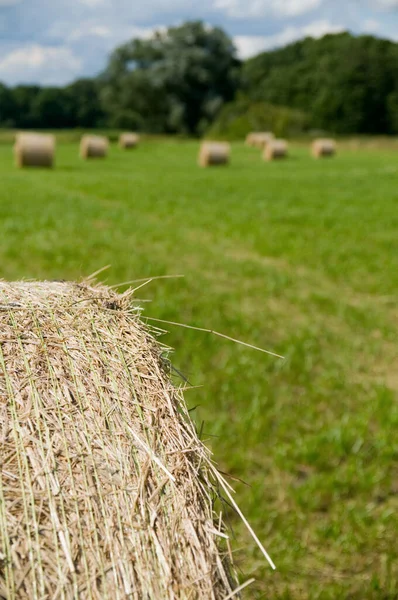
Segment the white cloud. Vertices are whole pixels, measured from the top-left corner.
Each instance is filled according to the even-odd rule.
[[[381,25],[380,22],[374,19],[366,19],[362,24],[362,30],[366,33],[373,33],[377,32],[381,29]]]
[[[47,32],[48,39],[61,39],[67,44],[73,45],[74,42],[85,42],[90,43],[89,38],[96,38],[100,41],[102,41],[105,48],[112,48],[117,44],[125,42],[133,38],[147,39],[153,34],[155,30],[164,29],[164,26],[141,27],[117,23],[118,24],[105,24],[103,20],[91,20],[84,21],[73,27],[72,23],[67,21],[59,21],[53,24]]]
[[[100,4],[104,4],[104,0],[80,0],[81,4],[83,4],[89,7],[93,7],[92,8],[102,5]]]
[[[333,24],[326,20],[321,20],[309,24],[301,28],[300,33],[300,37],[308,36],[313,38],[318,39],[328,34],[335,34],[343,31],[347,28],[341,25],[337,25]]]
[[[31,83],[39,81],[43,84],[50,85],[61,85],[67,83],[77,75],[82,66],[80,59],[75,56],[70,49],[63,47],[49,47],[32,44],[12,51],[0,59],[0,80],[6,80],[9,84],[24,83]]]
[[[269,36],[236,36],[234,40],[239,56],[243,59],[254,55],[260,52],[274,48],[283,46],[306,37],[320,38],[329,33],[337,33],[343,31],[345,28],[339,25],[335,25],[326,20],[323,20],[314,22],[302,27],[295,27],[291,26],[284,29],[279,33]]]
[[[13,6],[21,2],[21,0],[0,0],[0,7],[9,6]]]
[[[82,24],[71,32],[71,33],[67,35],[66,39],[69,43],[69,41],[74,41],[78,40],[82,38],[93,37],[103,38],[104,39],[109,38],[112,36],[110,28],[102,25],[86,25]]]
[[[100,24],[93,24],[91,21],[80,25],[74,29],[64,37],[65,41],[69,44],[77,41],[84,42],[88,42],[88,38],[96,38],[101,41],[104,48],[111,50],[117,45],[134,38],[147,39],[152,36],[156,29],[161,29],[161,27],[136,27],[129,25],[120,25],[117,27],[110,27]]]
[[[215,7],[226,12],[229,17],[236,18],[240,18],[244,19],[256,17],[263,17],[267,15],[273,15],[286,18],[299,16],[312,11],[320,7],[324,0],[216,0]]]
[[[271,36],[270,37],[258,36],[236,36],[233,40],[238,52],[239,58],[244,59],[249,58],[269,48],[268,42]]]
[[[384,8],[388,8],[386,9],[393,8],[398,8],[398,0],[373,0],[373,4],[374,4],[379,7]]]

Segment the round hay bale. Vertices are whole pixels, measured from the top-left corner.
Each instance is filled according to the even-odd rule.
[[[231,148],[229,143],[217,142],[203,142],[201,145],[198,159],[199,165],[203,167],[212,166],[225,165],[229,163],[230,161]]]
[[[288,143],[284,140],[278,139],[274,139],[265,146],[263,156],[264,160],[269,161],[286,158],[288,153]]]
[[[55,159],[55,148],[56,144],[54,135],[34,133],[17,133],[14,146],[14,153],[16,164],[19,168],[26,167],[42,167],[53,168]]]
[[[107,156],[109,145],[109,141],[105,136],[84,135],[81,140],[80,147],[80,154],[81,158],[85,159],[92,158],[104,158]]]
[[[122,133],[119,137],[119,146],[124,149],[136,148],[139,143],[140,139],[138,134],[130,132],[131,133],[127,132],[126,133]]]
[[[318,139],[313,142],[311,149],[312,156],[315,158],[330,157],[334,156],[336,152],[336,142],[332,139]]]
[[[237,588],[230,575],[230,562],[218,547],[222,534],[213,512],[215,468],[190,419],[181,391],[172,385],[164,355],[165,349],[141,321],[139,309],[132,308],[129,294],[119,295],[105,286],[55,282],[0,282],[0,597],[26,600],[35,598],[96,599],[114,598],[151,599],[224,598]]]
[[[251,132],[246,138],[246,145],[251,147],[255,147],[260,149],[264,149],[267,144],[274,139],[275,135],[271,132]]]

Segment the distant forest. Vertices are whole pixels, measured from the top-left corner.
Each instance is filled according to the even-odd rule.
[[[10,88],[0,83],[0,127],[24,129],[89,128],[111,127],[158,133],[202,135],[209,131],[217,135],[235,137],[255,128],[272,127],[282,134],[319,130],[340,134],[398,134],[398,43],[369,36],[354,36],[348,33],[328,35],[318,40],[308,38],[280,49],[263,53],[244,62],[239,61],[232,41],[221,28],[210,28],[199,22],[190,22],[157,33],[149,40],[132,40],[116,49],[109,58],[106,68],[98,77],[78,80],[65,87],[46,87],[22,85]]]

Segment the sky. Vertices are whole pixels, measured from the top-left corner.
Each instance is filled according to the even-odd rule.
[[[110,50],[133,37],[148,38],[156,28],[179,24],[187,20],[200,19],[209,24],[220,26],[233,38],[240,58],[247,58],[262,51],[282,46],[306,36],[320,37],[328,33],[348,30],[356,34],[367,33],[398,41],[398,0],[202,0],[194,2],[190,0],[0,0],[0,81],[9,85],[21,84],[63,85],[81,77],[92,76],[104,69]]]

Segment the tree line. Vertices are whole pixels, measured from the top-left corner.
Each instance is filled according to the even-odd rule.
[[[156,133],[171,133],[201,135],[210,130],[220,135],[243,135],[247,129],[265,124],[297,133],[306,129],[318,129],[338,133],[391,134],[398,133],[398,43],[369,36],[354,36],[348,33],[328,35],[319,40],[308,38],[274,51],[262,53],[244,62],[239,61],[232,40],[220,27],[212,28],[200,22],[190,22],[156,33],[148,40],[134,39],[119,47],[111,54],[105,69],[98,77],[81,79],[65,87],[47,87],[20,85],[12,88],[0,83],[0,127],[25,129],[34,128],[98,128],[110,127],[139,130]]]

